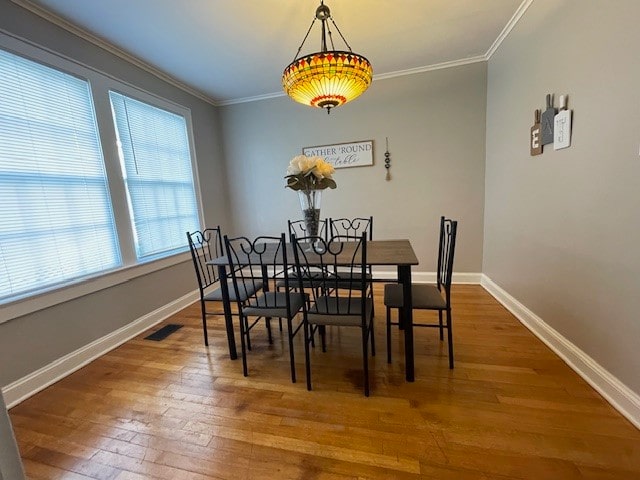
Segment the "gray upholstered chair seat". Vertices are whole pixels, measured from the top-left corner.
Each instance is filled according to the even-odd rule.
[[[246,280],[239,285],[240,295],[240,299],[237,298],[233,283],[230,279],[227,284],[229,293],[229,301],[244,301],[263,287],[262,282],[253,282],[249,280]],[[204,296],[204,300],[209,301],[223,301],[224,298],[222,293],[222,289],[220,287],[208,293]]]
[[[287,318],[288,316],[286,305],[286,298],[288,294],[290,298],[290,311],[294,314],[301,310],[308,296],[302,293],[272,292],[267,292],[250,301],[247,307],[244,308],[243,312],[245,316],[258,316]]]
[[[332,325],[359,326],[362,322],[362,298],[354,297],[321,296],[316,299],[316,301],[308,311],[308,322],[313,324],[322,325]],[[365,314],[366,318],[370,318],[373,305],[373,301],[369,296],[365,300]]]
[[[412,305],[414,309],[434,309],[432,310],[447,309],[446,301],[435,285],[423,284],[412,284]],[[403,286],[400,284],[386,284],[384,288],[384,301],[385,305],[391,308],[403,308]]]

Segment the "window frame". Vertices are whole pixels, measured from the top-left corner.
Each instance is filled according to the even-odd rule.
[[[21,38],[0,30],[0,48],[9,52],[84,80],[89,83],[103,156],[111,204],[115,219],[117,237],[122,259],[121,267],[50,286],[30,295],[0,304],[0,324],[21,316],[121,284],[156,271],[191,260],[185,234],[185,251],[154,258],[137,260],[135,250],[132,226],[116,141],[116,136],[109,97],[109,91],[114,91],[184,117],[186,123],[198,217],[201,225],[204,217],[192,118],[190,109],[87,65]]]
[[[108,92],[110,108],[113,108],[110,93],[118,94],[149,105],[181,117],[185,120],[186,133],[191,161],[191,167],[193,179],[193,184],[199,224],[202,225],[202,206],[199,193],[199,184],[197,170],[197,166],[194,161],[195,157],[193,133],[193,128],[190,113],[188,109],[168,108],[172,105],[160,105],[158,101],[154,102],[148,99],[143,98],[145,95],[133,95],[120,89],[110,88]],[[120,153],[118,150],[118,159],[121,169],[120,174],[127,198],[127,207],[129,214],[131,232],[133,236],[133,213],[134,207],[132,202],[129,198],[130,193],[127,191],[126,182],[124,181],[125,159],[120,157]],[[135,241],[133,244],[134,251],[133,253],[136,263],[147,263],[153,260],[189,251],[188,244],[184,244],[180,252],[164,255],[161,253],[152,254],[138,258],[135,249]],[[112,119],[112,126],[115,134],[115,112],[113,112]]]

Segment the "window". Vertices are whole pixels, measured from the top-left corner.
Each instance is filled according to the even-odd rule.
[[[186,250],[186,232],[199,229],[199,220],[186,121],[184,117],[112,91],[110,97],[117,136],[121,163],[134,234],[137,259],[146,259],[176,251]]]
[[[0,31],[0,322],[88,294],[190,259],[185,231],[200,230],[200,210],[190,111],[186,108],[143,91],[94,69]]]
[[[90,88],[87,81],[7,52],[0,49],[0,304],[76,279],[121,266],[121,258]]]

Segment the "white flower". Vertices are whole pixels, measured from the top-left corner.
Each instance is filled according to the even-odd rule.
[[[305,174],[314,168],[319,157],[308,157],[304,155],[298,155],[292,159],[287,170],[287,175]]]
[[[333,165],[327,162],[320,157],[316,157],[317,159],[315,167],[312,173],[319,179],[330,178],[335,171],[335,169]]]
[[[298,155],[291,160],[286,173],[287,187],[297,191],[303,191],[308,192],[312,190],[319,190],[327,188],[336,188],[336,182],[331,178],[335,170],[333,166],[321,157],[316,156],[312,157],[308,157],[304,155]]]

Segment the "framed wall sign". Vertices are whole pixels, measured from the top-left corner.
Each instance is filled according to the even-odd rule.
[[[373,140],[364,141],[331,145],[304,147],[302,150],[304,155],[309,156],[318,156],[322,157],[336,168],[340,168],[364,166],[373,165]]]

